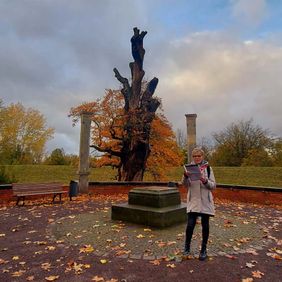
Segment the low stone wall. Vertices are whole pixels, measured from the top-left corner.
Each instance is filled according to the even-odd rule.
[[[240,186],[222,184],[221,188],[220,183],[213,192],[214,198],[217,199],[228,200],[236,202],[253,203],[258,204],[273,205],[277,205],[282,207],[282,188],[266,187]],[[169,184],[166,182],[149,182],[131,183],[127,182],[120,184],[121,183],[99,182],[94,182],[90,184],[89,190],[91,194],[127,194],[133,188],[139,186],[166,186]],[[186,200],[187,190],[183,185],[177,183],[179,190],[181,195],[182,201]]]
[[[273,205],[277,205],[282,207],[282,189],[273,187],[259,187],[232,185],[222,184],[218,184],[218,187],[214,190],[213,194],[215,199],[219,199],[228,200],[236,202],[254,203],[259,204]],[[117,194],[127,194],[131,189],[135,187],[156,186],[168,186],[169,182],[89,182],[89,193],[96,195],[102,194],[106,195]],[[0,204],[5,202],[16,201],[12,194],[11,184],[0,187]],[[182,200],[185,200],[186,198],[187,189],[181,184],[177,183],[181,196]],[[68,189],[68,186],[65,186],[65,189]]]

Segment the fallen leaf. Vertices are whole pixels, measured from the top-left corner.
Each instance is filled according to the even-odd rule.
[[[275,253],[267,253],[267,256],[269,256],[273,258],[274,259],[278,260],[282,260],[282,257],[279,255]]]
[[[92,281],[99,282],[105,281],[103,277],[98,276],[94,276],[92,279]]]
[[[33,253],[37,255],[38,254],[42,254],[44,252],[42,251],[37,251]]]
[[[12,260],[19,260],[19,256],[14,256],[13,255]]]
[[[33,276],[29,276],[25,279],[28,281],[33,281],[35,277]]]
[[[132,251],[129,250],[120,250],[116,252],[116,255],[119,256],[123,255],[128,254]]]
[[[2,273],[8,273],[11,272],[7,269],[2,269]]]
[[[48,262],[44,263],[42,263],[41,266],[41,268],[48,271],[51,267],[51,264]]]
[[[252,238],[246,237],[244,237],[238,240],[240,243],[246,243],[252,240],[250,239]]]
[[[169,246],[177,243],[175,242],[177,241],[168,241],[167,244],[167,246]]]
[[[225,257],[231,259],[235,259],[238,258],[232,255],[226,254]]]
[[[49,281],[53,281],[58,279],[59,277],[59,275],[55,276],[52,275],[52,276],[45,277],[45,280]]]
[[[242,282],[253,282],[254,281],[253,278],[245,278],[240,281]]]
[[[257,254],[256,250],[249,248],[251,249],[247,249],[246,252],[247,253],[253,254],[254,255],[258,255],[258,252]]]
[[[8,261],[4,261],[6,260],[0,258],[0,264],[4,264],[9,262]]]
[[[90,245],[85,245],[81,248],[80,249],[79,253],[89,253],[94,251],[94,248]]]
[[[140,234],[136,236],[138,239],[143,238],[145,238],[145,236],[141,234]]]
[[[257,271],[253,271],[252,274],[253,277],[256,278],[263,278],[261,277],[265,274],[263,273],[258,270]]]
[[[47,245],[47,242],[45,241],[35,241],[34,243],[38,245]]]
[[[162,248],[162,247],[166,246],[166,243],[164,242],[159,242],[157,243],[158,247]]]
[[[25,270],[21,270],[14,272],[10,275],[14,277],[19,277],[23,275],[24,272],[25,274]]]
[[[150,263],[157,266],[158,265],[160,265],[160,261],[158,260],[152,260],[154,261],[149,261],[149,263]]]
[[[6,236],[3,232],[2,234],[1,232],[0,237],[2,237]]]
[[[48,246],[44,249],[52,251],[56,249],[56,247],[52,246]]]
[[[32,243],[32,241],[26,240],[28,241],[24,241],[23,244],[27,245]]]
[[[76,274],[81,274],[83,271],[83,269],[81,269],[85,266],[83,264],[79,264],[75,262],[74,261],[73,268]]]
[[[106,264],[108,261],[105,259],[101,259],[100,262],[102,264]]]
[[[32,230],[27,232],[29,234],[38,232],[36,230]]]
[[[176,268],[176,265],[174,264],[167,264],[166,266],[170,268]]]
[[[251,263],[250,263],[246,263],[246,267],[248,268],[252,268],[256,265]]]

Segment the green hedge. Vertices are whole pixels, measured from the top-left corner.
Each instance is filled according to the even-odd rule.
[[[282,187],[282,167],[213,167],[217,182],[219,183],[256,186],[265,186]],[[10,176],[18,182],[30,183],[35,182],[52,182],[57,181],[65,184],[69,184],[70,180],[78,179],[77,170],[78,168],[64,165],[12,165],[8,166],[5,166],[5,173]],[[108,167],[104,168],[96,168],[90,170],[90,181],[114,181],[115,179],[116,171]],[[182,176],[183,170],[182,166],[177,168],[172,168],[167,171],[167,181],[180,181]],[[153,180],[147,173],[145,176],[144,181],[149,181]]]

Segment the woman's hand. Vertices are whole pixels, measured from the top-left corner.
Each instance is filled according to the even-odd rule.
[[[190,172],[189,174],[186,170],[184,173],[184,177],[188,178],[190,176]]]
[[[208,179],[205,177],[201,177],[200,180],[203,184],[207,184],[208,183]]]

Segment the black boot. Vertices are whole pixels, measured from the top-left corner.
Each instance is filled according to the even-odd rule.
[[[186,244],[185,245],[183,253],[184,256],[189,256],[190,254],[190,245]]]
[[[202,261],[206,260],[207,258],[207,253],[206,248],[204,245],[201,249],[199,256],[199,260]]]

